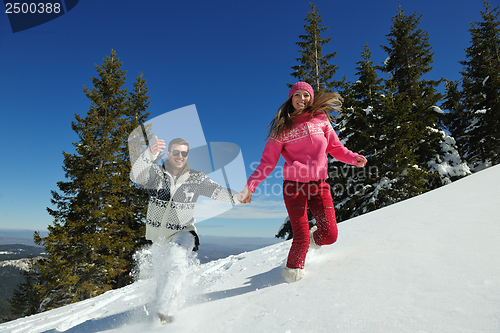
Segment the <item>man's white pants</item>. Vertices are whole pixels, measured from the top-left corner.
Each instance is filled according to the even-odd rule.
[[[157,302],[157,312],[170,317],[180,304],[181,290],[182,284],[185,280],[189,264],[189,258],[195,245],[195,240],[193,235],[189,232],[180,232],[174,236],[170,243],[163,245],[158,245],[158,247],[153,253],[153,264],[156,280]]]

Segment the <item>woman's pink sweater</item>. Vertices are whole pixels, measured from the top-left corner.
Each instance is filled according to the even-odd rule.
[[[276,166],[281,154],[285,160],[283,174],[283,179],[305,183],[328,178],[328,159],[327,154],[329,153],[336,159],[342,162],[353,165],[357,165],[357,157],[360,155],[349,150],[340,142],[330,122],[325,114],[322,112],[313,118],[310,117],[310,113],[303,114],[296,118],[294,127],[279,137],[273,137],[268,140],[265,147],[258,167],[248,179],[246,186],[253,192],[262,181],[269,176]]]

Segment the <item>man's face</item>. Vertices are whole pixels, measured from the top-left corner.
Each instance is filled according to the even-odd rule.
[[[185,145],[173,144],[171,148],[171,151],[167,151],[167,154],[170,165],[175,169],[179,170],[180,169],[184,166],[187,160],[188,147]],[[185,156],[182,155],[184,154]]]

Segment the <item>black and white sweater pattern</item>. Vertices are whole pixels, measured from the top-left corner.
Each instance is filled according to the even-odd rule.
[[[132,168],[130,178],[136,184],[148,190],[149,198],[146,226],[146,239],[157,241],[161,238],[167,240],[178,232],[187,229],[195,223],[193,216],[197,199],[201,195],[223,203],[235,205],[239,203],[236,192],[220,185],[213,181],[202,172],[191,170],[188,164],[180,171],[176,178],[163,166],[158,165],[155,161],[156,157],[148,149],[137,159]]]

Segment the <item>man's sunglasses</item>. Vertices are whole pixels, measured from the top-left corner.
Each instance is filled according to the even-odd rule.
[[[181,153],[183,157],[187,157],[188,155],[188,151],[183,151],[175,150],[172,152],[173,156],[178,156],[179,154],[180,153]]]

